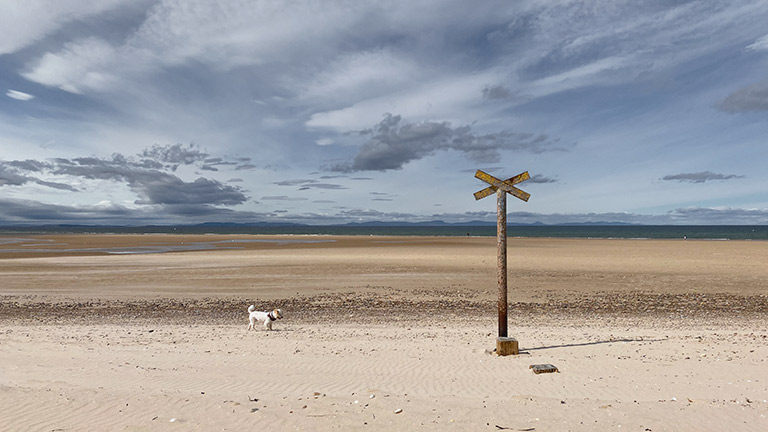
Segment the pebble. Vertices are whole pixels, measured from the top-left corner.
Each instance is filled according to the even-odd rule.
[[[404,411],[400,408],[397,409],[393,412],[396,414],[402,413]]]

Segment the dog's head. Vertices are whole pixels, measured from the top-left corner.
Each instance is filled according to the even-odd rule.
[[[274,311],[272,313],[274,317],[278,319],[282,319],[283,318],[283,314],[281,309],[277,308],[279,309],[272,310]]]
[[[256,310],[256,309],[255,305],[250,305],[248,308],[248,312],[252,312]]]

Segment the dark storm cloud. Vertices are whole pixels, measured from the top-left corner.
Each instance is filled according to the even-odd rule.
[[[670,181],[674,181],[696,183],[703,183],[707,181],[720,180],[726,180],[744,178],[744,176],[738,175],[727,175],[715,173],[708,171],[703,172],[693,173],[684,173],[664,176],[661,180]]]
[[[762,111],[768,111],[768,79],[749,86],[748,86],[733,93],[724,99],[717,107],[721,110],[732,113]]]
[[[401,117],[390,114],[386,114],[381,122],[372,129],[361,131],[361,135],[370,135],[370,139],[362,146],[352,162],[331,166],[332,171],[346,172],[367,171],[381,171],[401,169],[408,162],[426,157],[442,150],[454,150],[464,153],[470,160],[487,163],[499,161],[501,150],[516,150],[537,153],[563,149],[555,147],[556,141],[543,134],[538,135],[505,131],[485,134],[474,134],[469,126],[452,127],[450,122],[430,122],[410,123],[402,121]]]

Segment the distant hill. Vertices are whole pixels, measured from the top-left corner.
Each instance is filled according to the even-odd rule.
[[[355,222],[336,226],[383,227],[396,227],[419,226],[428,226],[432,227],[447,226],[496,226],[496,222],[482,221],[474,221],[450,223],[439,220],[419,222],[392,222],[376,221],[355,223]],[[525,223],[517,223],[508,221],[508,226],[627,226],[640,225],[620,222],[605,222],[601,221],[597,222],[570,223],[556,224],[545,224],[541,222]]]
[[[268,222],[262,221],[243,223],[217,222],[209,222],[197,224],[175,225],[96,225],[62,224],[32,225],[26,224],[0,225],[0,227],[8,229],[36,229],[57,231],[64,230],[86,231],[90,229],[95,229],[102,231],[112,228],[127,229],[166,230],[170,228],[273,228],[309,227],[318,226],[345,227],[483,227],[496,226],[496,221],[472,221],[451,223],[440,220],[418,222],[386,221],[352,222],[343,224],[317,225],[288,222]],[[541,222],[525,223],[519,223],[512,221],[508,221],[508,226],[636,226],[642,224],[634,224],[619,222],[608,222],[604,221],[577,223],[545,224]]]

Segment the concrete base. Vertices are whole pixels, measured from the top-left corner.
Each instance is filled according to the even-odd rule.
[[[519,355],[519,347],[518,342],[515,338],[509,337],[497,337],[496,346],[496,354],[500,356],[515,355]]]

